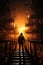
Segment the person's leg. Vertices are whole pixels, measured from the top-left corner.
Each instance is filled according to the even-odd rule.
[[[22,44],[22,52],[23,50],[23,42]]]
[[[21,65],[21,57],[20,52],[21,44],[19,44],[19,65]]]
[[[21,46],[23,45],[19,44],[19,50],[21,50]]]

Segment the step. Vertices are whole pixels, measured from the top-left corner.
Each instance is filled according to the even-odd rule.
[[[28,59],[32,59],[29,57],[22,57],[21,55],[21,58]]]
[[[9,65],[19,65],[20,60],[21,58],[21,62],[20,65],[24,65],[25,64],[26,65],[32,65],[32,61],[30,56],[26,51],[22,52],[24,51],[20,51],[20,57],[19,55],[19,51],[17,51],[19,50],[15,51],[10,55],[9,60]],[[24,56],[23,54],[24,52]],[[24,64],[23,64],[23,63],[24,63]]]
[[[13,62],[13,63],[8,64],[10,65],[19,65],[19,61],[18,63]]]
[[[32,65],[32,63],[26,63],[26,65]]]
[[[20,58],[21,57],[22,58],[23,56],[21,55],[21,56],[12,56],[11,58]],[[10,57],[9,57],[10,58]]]
[[[12,55],[10,56],[18,56],[20,55],[18,54],[14,54]],[[26,56],[30,56],[28,54],[24,54],[25,57]],[[22,54],[20,54],[22,56],[24,55]]]
[[[10,62],[9,65],[19,65],[19,62],[15,62],[17,61],[13,62]],[[25,65],[24,64],[29,65],[33,65],[31,64],[33,63],[29,62],[26,61],[26,63],[23,63],[21,60],[21,64]]]
[[[28,55],[30,55],[25,52],[16,52],[11,55],[13,55],[17,54],[15,55],[21,54],[25,53],[23,54]]]
[[[30,59],[25,59],[25,61],[32,62],[32,60]]]
[[[32,59],[28,56],[24,56],[24,58],[21,54],[21,56],[14,56],[10,57],[10,59],[14,58],[12,59],[17,58],[21,58],[19,57],[27,59]]]
[[[11,60],[9,61],[19,62],[20,60],[18,59],[14,59],[16,60]],[[21,61],[22,63],[23,59],[21,59]]]

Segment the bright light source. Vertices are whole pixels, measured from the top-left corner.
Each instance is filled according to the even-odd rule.
[[[26,28],[19,28],[18,31],[19,29],[19,33],[23,33],[25,29]]]
[[[23,36],[25,34],[25,30],[28,28],[25,27],[20,27],[22,28],[18,28],[19,35],[21,33],[23,33]]]

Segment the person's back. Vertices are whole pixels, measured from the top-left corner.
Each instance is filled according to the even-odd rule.
[[[23,37],[22,32],[18,38],[18,42],[19,44],[23,44],[25,42],[24,35]]]
[[[24,51],[24,48],[23,43],[25,43],[25,40],[23,34],[22,36],[22,32],[18,38],[19,48],[19,52],[20,60],[21,62],[21,51],[20,53],[21,50]],[[24,53],[23,52],[23,54],[24,54]]]

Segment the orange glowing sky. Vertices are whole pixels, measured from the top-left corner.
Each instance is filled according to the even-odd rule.
[[[16,7],[15,12],[13,11],[14,12],[13,15],[15,16],[14,21],[15,24],[19,32],[20,33],[24,33],[24,32],[26,28],[25,29],[25,24],[27,21],[27,11],[25,7],[23,2],[22,1],[18,1],[18,3],[16,0],[15,5],[15,9]]]
[[[18,28],[19,33],[21,33],[22,31],[22,34],[25,28],[25,24],[26,20],[25,12],[21,11],[23,12],[17,12],[16,14],[17,16],[15,20],[17,28]]]
[[[26,21],[26,17],[25,10],[24,11],[22,7],[20,10],[19,8],[16,12],[16,16],[15,20],[17,27],[23,27],[24,26]]]
[[[25,25],[26,19],[26,10],[23,2],[21,1],[17,2],[16,0],[15,5],[16,11],[15,12],[15,17],[16,15],[15,19],[16,25],[18,27],[23,27]]]

